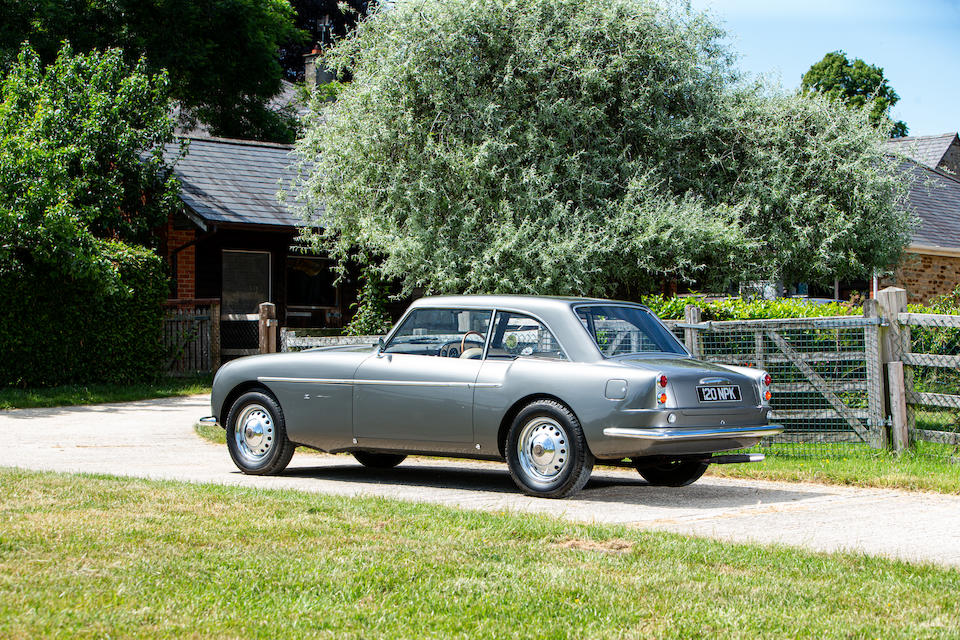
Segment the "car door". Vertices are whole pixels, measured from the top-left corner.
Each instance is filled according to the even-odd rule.
[[[487,335],[493,310],[417,308],[410,312],[383,350],[365,359],[355,374],[354,401],[354,436],[360,446],[407,449],[452,449],[468,450],[474,441],[473,422],[474,387],[482,362],[480,357]]]

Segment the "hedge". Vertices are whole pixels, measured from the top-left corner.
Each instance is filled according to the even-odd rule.
[[[99,241],[103,263],[101,273],[73,280],[49,272],[5,274],[0,279],[0,293],[4,302],[0,311],[0,351],[3,355],[3,365],[0,369],[0,386],[36,387],[80,383],[123,383],[144,381],[156,378],[162,370],[162,303],[166,294],[167,281],[161,260],[147,249],[112,241]]]
[[[747,300],[740,298],[729,298],[710,301],[696,297],[668,297],[657,295],[643,297],[641,301],[662,319],[683,319],[685,305],[693,305],[700,308],[703,320],[723,320],[814,317],[849,315],[862,315],[862,307],[854,303],[832,302],[822,304],[812,303],[803,299]]]
[[[801,298],[785,298],[770,300],[750,300],[739,298],[727,298],[709,301],[699,297],[668,297],[660,295],[643,296],[641,302],[647,306],[659,317],[665,319],[683,319],[686,305],[694,305],[700,309],[703,320],[727,320],[813,317],[853,315],[862,315],[862,305],[854,301],[842,302],[814,303]],[[921,313],[960,314],[960,285],[955,291],[932,300],[927,305],[911,304],[907,306],[910,312]]]

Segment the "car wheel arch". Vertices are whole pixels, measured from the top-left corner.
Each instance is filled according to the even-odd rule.
[[[499,427],[497,439],[497,445],[500,456],[505,458],[506,454],[506,439],[509,431],[514,420],[521,410],[531,403],[541,400],[549,400],[559,403],[565,407],[579,420],[575,411],[570,404],[555,395],[547,393],[538,393],[525,396],[519,399],[512,404],[504,414]]]
[[[258,381],[250,380],[239,383],[231,389],[225,398],[220,410],[218,417],[218,422],[222,427],[226,428],[226,419],[233,404],[242,394],[252,391],[260,391],[271,397],[279,406],[279,402],[270,389]]]

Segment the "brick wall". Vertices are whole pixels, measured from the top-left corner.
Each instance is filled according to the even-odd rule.
[[[196,298],[196,246],[191,246],[178,252],[175,257],[176,271],[174,275],[176,282],[176,298]],[[196,229],[184,229],[176,227],[172,218],[168,221],[167,234],[167,254],[171,265],[175,264],[173,254],[178,248],[195,239],[196,235]]]
[[[886,282],[881,285],[892,284],[905,288],[908,293],[908,303],[927,303],[933,298],[953,291],[960,283],[960,257],[931,255],[927,254],[906,253],[904,260],[891,282]]]

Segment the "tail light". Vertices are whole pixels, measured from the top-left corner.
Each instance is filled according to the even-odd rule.
[[[666,374],[660,374],[657,379],[657,401],[659,406],[663,406],[666,404],[668,397],[666,392],[666,388],[668,380]]]
[[[770,389],[772,382],[772,376],[768,373],[764,373],[761,386],[760,395],[761,393],[762,404],[769,404],[772,397],[772,393]]]

